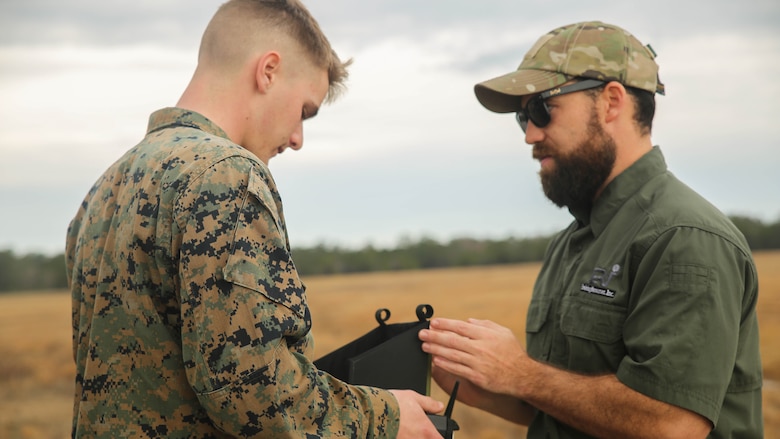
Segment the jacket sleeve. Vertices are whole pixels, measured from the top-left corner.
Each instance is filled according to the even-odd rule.
[[[212,166],[186,189],[177,204],[177,224],[181,229],[180,262],[182,341],[187,378],[209,416],[218,428],[233,436],[278,438],[297,437],[396,437],[400,412],[395,398],[386,390],[350,385],[316,369],[307,355],[311,340],[311,321],[305,290],[290,255],[279,197],[265,167],[244,158],[233,157]]]

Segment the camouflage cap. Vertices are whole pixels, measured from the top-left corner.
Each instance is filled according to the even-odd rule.
[[[619,27],[597,21],[589,21],[564,26],[556,29],[541,37],[527,53],[516,71],[480,83],[475,86],[475,94],[482,105],[492,111],[500,113],[514,112],[520,109],[521,96],[542,92],[561,85],[575,77],[580,77],[620,82],[624,85],[664,95],[664,86],[660,81],[654,53],[649,45],[645,46],[631,34]]]

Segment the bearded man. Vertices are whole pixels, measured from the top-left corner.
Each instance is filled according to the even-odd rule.
[[[554,204],[568,208],[575,220],[552,240],[536,282],[527,315],[525,348],[508,329],[489,321],[432,319],[430,330],[420,331],[424,351],[433,355],[434,378],[446,390],[460,379],[459,400],[528,427],[528,438],[652,437],[709,438],[763,438],[761,398],[762,374],[756,313],[758,278],[750,250],[742,234],[726,216],[669,172],[660,149],[650,141],[656,93],[664,93],[653,51],[622,28],[600,22],[584,22],[561,27],[541,37],[524,58],[517,71],[477,84],[474,91],[481,104],[495,113],[514,113],[539,165],[543,191]]]

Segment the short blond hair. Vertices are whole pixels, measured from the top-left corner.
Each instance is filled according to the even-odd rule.
[[[299,0],[229,0],[218,9],[204,32],[199,53],[199,63],[209,63],[227,68],[237,68],[236,63],[243,62],[246,52],[257,48],[251,47],[263,38],[271,40],[286,36],[300,47],[310,63],[319,68],[326,70],[328,74],[329,87],[325,102],[332,102],[345,90],[348,73],[347,67],[351,64],[351,59],[343,62],[338,56],[316,21],[305,6]]]

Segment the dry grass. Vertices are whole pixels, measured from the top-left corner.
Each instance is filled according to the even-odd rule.
[[[71,347],[70,302],[69,296],[62,292],[43,292],[33,294],[0,296],[0,397],[0,438],[64,438],[70,435],[70,419],[72,400],[74,367]]]
[[[765,437],[770,438],[780,438],[780,346],[777,342],[780,338],[780,251],[757,253],[755,257],[759,274],[759,300],[757,308],[760,329],[762,363],[764,368],[765,384],[763,393]]]
[[[378,308],[387,307],[393,312],[390,323],[415,320],[414,309],[420,303],[433,304],[435,315],[457,318],[487,318],[511,328],[522,337],[526,309],[538,264],[512,266],[389,273],[310,278],[306,280],[314,321],[317,354],[323,354],[375,327],[373,313]],[[34,294],[0,296],[0,429],[0,438],[67,438],[70,433],[72,378],[73,372],[70,325],[70,297],[64,292],[43,292]],[[766,437],[780,437],[780,350],[776,347],[780,332],[780,251],[755,254],[759,271],[761,294],[758,307],[761,330],[762,359],[767,380],[764,392],[764,412]],[[498,439],[524,437],[523,429],[467,407],[456,405],[455,416],[462,428],[457,437],[469,439]],[[444,393],[434,388],[433,396],[446,400]]]

